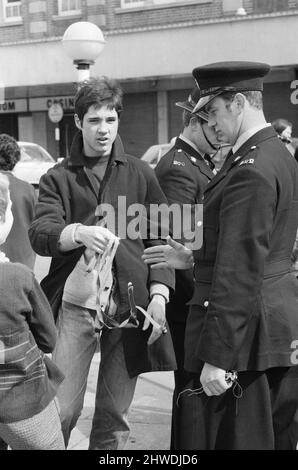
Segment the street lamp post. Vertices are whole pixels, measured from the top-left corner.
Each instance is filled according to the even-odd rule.
[[[72,60],[78,71],[76,82],[80,83],[90,78],[90,66],[94,64],[96,59],[105,47],[105,40],[101,29],[93,23],[81,21],[82,22],[76,22],[72,24],[66,29],[62,39],[62,44],[66,53]],[[68,125],[65,129],[66,154],[68,155]]]
[[[71,24],[66,30],[63,36],[62,41],[63,46],[66,53],[72,60],[78,71],[78,83],[87,80],[90,76],[90,65],[93,65],[96,59],[102,51],[105,45],[105,40],[101,29],[93,23],[81,21]]]

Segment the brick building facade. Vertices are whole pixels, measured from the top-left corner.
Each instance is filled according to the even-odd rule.
[[[297,99],[293,97],[298,87],[297,74],[298,68],[296,46],[298,39],[298,0],[66,0],[0,0],[0,57],[1,63],[0,80],[5,87],[5,100],[0,103],[0,132],[9,132],[20,140],[35,141],[47,148],[54,156],[66,156],[75,130],[73,122],[73,97],[75,92],[76,70],[62,48],[61,39],[67,27],[75,21],[88,21],[100,26],[106,38],[106,47],[91,70],[92,75],[104,74],[118,78],[124,87],[125,95],[124,102],[125,110],[120,125],[120,132],[128,152],[141,156],[150,145],[168,141],[179,132],[181,125],[181,112],[173,103],[186,97],[193,84],[190,71],[197,65],[218,60],[255,60],[266,61],[274,67],[265,85],[265,114],[269,120],[283,116],[294,123],[294,135],[298,135]],[[55,125],[48,119],[48,108],[55,101],[61,102],[64,110],[63,118],[59,124],[60,131],[59,152],[55,140]]]

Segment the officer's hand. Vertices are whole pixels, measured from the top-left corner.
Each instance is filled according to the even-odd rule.
[[[154,294],[152,299],[147,309],[147,313],[162,327],[159,328],[153,327],[152,331],[147,343],[149,345],[153,343],[160,337],[162,333],[162,329],[164,326],[166,321],[165,314],[165,303],[166,305],[165,299],[162,295]],[[150,321],[145,317],[144,325],[142,329],[145,330],[149,327]]]
[[[228,384],[225,379],[226,371],[222,369],[207,363],[205,363],[201,372],[200,381],[204,391],[208,396],[219,395],[223,393],[232,386],[232,383]]]
[[[142,258],[146,264],[151,265],[151,268],[161,268],[170,267],[176,269],[187,269],[192,267],[193,263],[193,258],[192,251],[181,244],[175,241],[169,236],[167,238],[167,245],[160,245],[152,247],[145,249]]]
[[[107,229],[103,227],[97,226],[91,226],[79,225],[76,230],[75,235],[75,241],[79,242],[85,246],[85,247],[90,249],[97,253],[102,254],[106,248],[110,238],[113,234]]]

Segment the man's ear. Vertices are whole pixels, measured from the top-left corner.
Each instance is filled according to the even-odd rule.
[[[245,100],[246,100],[245,96],[241,93],[237,93],[234,98],[233,103],[238,112],[242,112],[245,106]]]
[[[82,130],[81,122],[77,114],[74,115],[74,120],[76,127],[80,130]]]
[[[194,114],[190,119],[190,120],[189,124],[192,130],[196,130],[198,126],[199,122],[198,123],[198,119]]]

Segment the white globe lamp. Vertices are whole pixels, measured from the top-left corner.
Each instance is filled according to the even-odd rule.
[[[67,28],[63,36],[62,41],[63,46],[66,53],[72,60],[78,70],[78,81],[80,82],[89,78],[90,74],[90,65],[93,65],[95,61],[102,51],[106,42],[100,28],[96,25],[90,22],[80,21],[72,24]]]

